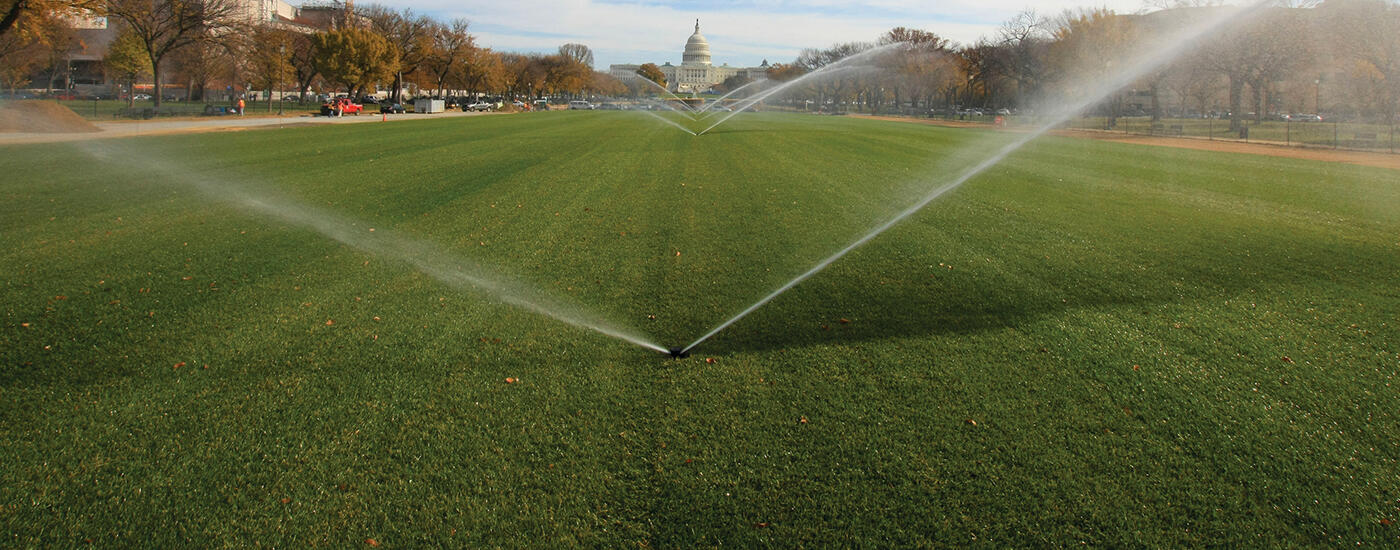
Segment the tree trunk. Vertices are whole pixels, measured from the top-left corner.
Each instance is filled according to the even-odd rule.
[[[1243,91],[1244,83],[1243,78],[1232,74],[1229,78],[1230,125],[1229,129],[1232,133],[1238,131],[1242,126],[1242,115],[1241,110],[1243,98]]]
[[[151,54],[153,82],[153,99],[155,108],[159,108],[163,104],[162,89],[162,71],[159,60]]]
[[[1260,84],[1250,84],[1249,90],[1254,92],[1254,123],[1259,123],[1264,121],[1264,87]]]
[[[1155,81],[1149,86],[1151,109],[1151,121],[1155,123],[1161,121],[1161,109],[1159,93],[1159,86]]]

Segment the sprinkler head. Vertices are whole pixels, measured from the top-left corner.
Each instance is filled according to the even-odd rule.
[[[677,360],[689,357],[689,353],[680,347],[674,347],[670,348],[668,352],[672,358]]]

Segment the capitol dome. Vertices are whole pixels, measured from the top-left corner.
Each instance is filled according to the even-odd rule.
[[[711,65],[711,55],[708,43],[704,36],[700,33],[699,22],[697,18],[694,34],[689,37],[683,55],[683,65]]]

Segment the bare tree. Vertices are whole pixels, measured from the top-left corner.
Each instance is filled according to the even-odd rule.
[[[456,19],[449,25],[433,24],[433,46],[425,61],[425,67],[432,74],[435,88],[440,91],[444,89],[445,84],[454,73],[459,73],[462,63],[474,48],[474,37],[468,33],[469,21],[465,19]]]
[[[360,12],[370,20],[372,30],[387,40],[394,48],[398,55],[397,66],[393,72],[394,86],[391,95],[394,101],[400,101],[405,75],[413,73],[423,65],[433,48],[433,31],[434,21],[426,16],[415,15],[411,9],[405,9],[401,14],[383,6],[372,5]]]
[[[1045,60],[1051,37],[1047,29],[1049,22],[1031,9],[1019,13],[1002,25],[997,34],[998,51],[990,52],[996,54],[986,60],[989,66],[994,66],[1004,75],[1015,81],[1017,95],[1023,99],[1035,95],[1046,76]],[[983,80],[984,85],[991,85],[995,81]]]
[[[594,55],[591,49],[587,45],[576,43],[568,43],[559,47],[559,53],[591,69],[594,64]]]
[[[1358,63],[1372,75],[1374,95],[1367,102],[1377,106],[1388,120],[1394,120],[1400,104],[1400,6],[1384,0],[1334,0],[1327,3],[1328,13],[1324,36],[1335,36],[1341,58]]]
[[[161,104],[162,96],[163,61],[171,54],[179,49],[209,36],[216,36],[229,32],[232,28],[237,4],[230,0],[106,0],[106,11],[124,21],[142,43],[151,62],[154,82],[154,97],[157,108]]]

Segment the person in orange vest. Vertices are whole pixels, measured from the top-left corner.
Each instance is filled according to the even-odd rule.
[[[244,114],[245,104],[244,98],[240,97],[237,103],[238,114],[241,116]]]

